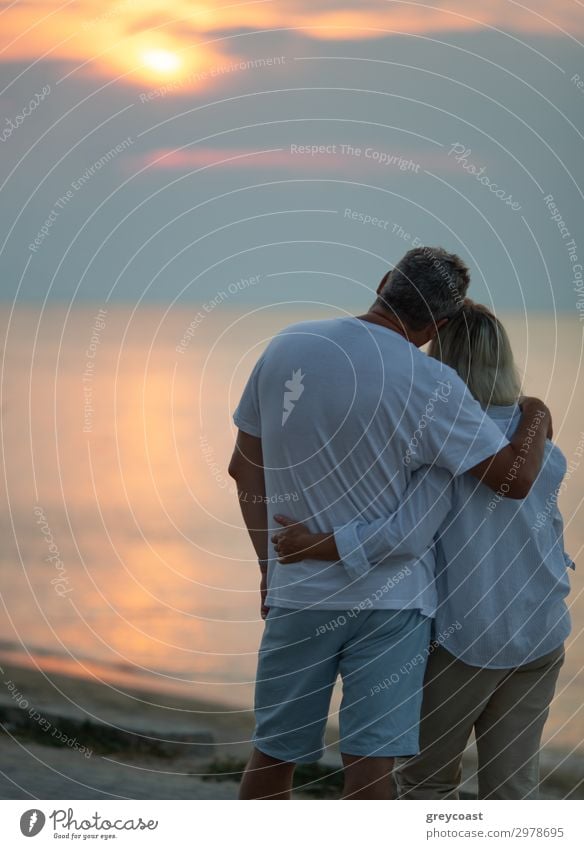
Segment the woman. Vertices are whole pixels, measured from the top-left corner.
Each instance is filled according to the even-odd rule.
[[[462,754],[474,729],[478,753],[478,798],[537,799],[540,741],[564,655],[564,642],[571,628],[565,598],[570,589],[565,567],[575,567],[563,548],[563,522],[557,506],[557,495],[567,468],[562,452],[548,440],[544,463],[534,487],[524,501],[511,501],[493,493],[467,474],[453,480],[441,469],[426,466],[414,472],[402,505],[390,518],[372,523],[355,522],[326,534],[314,534],[287,517],[276,517],[286,528],[272,537],[281,562],[290,563],[308,557],[321,560],[366,559],[370,569],[387,556],[420,559],[433,546],[439,604],[434,625],[434,640],[428,651],[420,735],[420,754],[400,763],[395,773],[401,798],[458,799]],[[513,432],[518,422],[520,387],[509,340],[503,326],[486,307],[467,301],[462,311],[441,329],[428,354],[455,368],[484,409],[506,435]]]

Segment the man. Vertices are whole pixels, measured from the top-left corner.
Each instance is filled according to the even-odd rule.
[[[390,798],[393,758],[417,753],[424,664],[415,661],[427,648],[436,601],[431,560],[381,562],[374,571],[354,557],[353,538],[341,529],[360,517],[368,523],[395,511],[415,469],[435,463],[454,477],[469,472],[504,497],[525,498],[540,468],[551,418],[541,401],[526,399],[518,428],[509,442],[482,410],[455,371],[418,351],[462,306],[469,283],[469,271],[458,257],[438,248],[421,247],[410,251],[381,281],[376,301],[365,315],[291,325],[273,339],[254,368],[233,419],[239,430],[229,472],[237,482],[243,516],[262,569],[262,615],[266,617],[256,681],[254,750],[242,780],[241,798],[290,798],[295,764],[319,760],[333,686],[339,673],[344,683],[340,714],[340,746],[345,772],[344,798]],[[341,559],[328,565],[308,558],[291,566],[279,563],[269,535],[284,501],[294,499],[294,515],[315,533],[334,528]]]

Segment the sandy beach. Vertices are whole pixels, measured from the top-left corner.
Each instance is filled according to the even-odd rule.
[[[236,799],[238,774],[249,753],[253,719],[251,711],[186,698],[180,695],[122,687],[110,683],[0,662],[3,685],[0,694],[0,799]],[[542,799],[584,798],[584,757],[549,747],[542,754]],[[330,723],[324,766],[326,780],[304,776],[295,794],[297,798],[338,797],[340,759],[336,740],[334,723]],[[475,792],[472,755],[465,758],[464,795],[470,797]]]
[[[116,686],[77,677],[44,672],[23,667],[0,664],[3,682],[0,698],[0,749],[1,755],[0,798],[134,799],[157,798],[175,799],[236,798],[236,782],[212,783],[204,780],[206,765],[218,759],[246,757],[252,720],[249,712],[239,712],[217,705],[191,701],[160,693],[123,690]]]

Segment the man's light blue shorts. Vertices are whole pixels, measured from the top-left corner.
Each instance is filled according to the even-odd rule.
[[[372,757],[392,757],[413,755],[419,753],[419,725],[424,674],[430,640],[431,619],[414,610],[360,610],[343,611],[270,608],[260,648],[255,696],[256,727],[253,740],[255,747],[265,754],[286,762],[307,763],[317,761],[323,754],[325,729],[334,685],[339,673],[343,683],[343,694],[339,717],[340,749],[343,754]]]

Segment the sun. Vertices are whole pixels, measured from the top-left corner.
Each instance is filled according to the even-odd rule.
[[[144,51],[141,55],[142,64],[151,71],[163,75],[169,75],[173,74],[179,70],[182,64],[181,58],[174,52],[164,49],[152,49]]]

